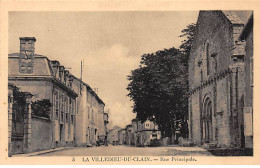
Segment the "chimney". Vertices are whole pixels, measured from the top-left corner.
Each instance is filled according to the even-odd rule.
[[[60,65],[59,61],[53,60],[52,62],[51,60],[52,71],[53,69],[54,76],[58,78],[57,72],[58,70],[59,65]]]
[[[35,53],[34,49],[35,51],[34,45],[36,40],[35,37],[20,37],[20,46],[19,63],[19,72],[22,73],[33,73],[34,57]]]
[[[64,73],[65,67],[61,65],[59,65],[59,80],[62,82],[64,82]]]

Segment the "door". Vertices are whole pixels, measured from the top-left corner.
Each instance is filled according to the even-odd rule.
[[[23,143],[24,137],[24,117],[23,117],[25,112],[25,108],[23,105],[16,103],[14,104],[13,105],[12,125],[12,133],[11,137],[12,149],[12,154],[16,154],[23,153],[23,149],[24,141]]]
[[[203,119],[202,117],[203,123],[203,140],[205,143],[209,143],[213,141],[213,136],[212,119],[212,101],[208,98],[207,98],[204,104],[203,115]]]

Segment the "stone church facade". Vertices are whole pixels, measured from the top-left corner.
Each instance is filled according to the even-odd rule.
[[[240,40],[239,37],[243,30],[246,22],[250,16],[251,11],[200,11],[197,23],[197,28],[190,53],[189,68],[189,88],[190,92],[189,99],[189,136],[192,143],[199,145],[206,145],[210,147],[241,148],[245,147],[244,122],[244,114],[243,110],[244,106],[245,82],[244,60],[245,54],[245,42]]]

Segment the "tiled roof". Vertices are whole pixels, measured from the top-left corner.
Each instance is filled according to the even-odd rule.
[[[251,30],[252,32],[253,30],[253,14],[251,14],[251,16],[246,25],[245,26],[245,27],[239,38],[241,39],[239,40],[244,40],[246,37],[247,39],[247,37]]]
[[[229,20],[232,24],[244,24],[242,20],[238,17],[236,13],[232,11],[222,11],[224,14]]]
[[[19,57],[17,55],[13,54],[14,55],[8,55],[11,56],[8,60],[8,74],[10,77],[13,76],[21,76],[19,75],[28,76],[52,76],[51,66],[50,68],[48,61],[46,57],[35,57],[34,64],[33,73],[29,74],[26,74],[19,72]]]
[[[223,10],[222,12],[232,24],[241,24],[245,25],[248,21],[248,20],[252,14],[253,11],[249,10],[237,10],[227,11]]]

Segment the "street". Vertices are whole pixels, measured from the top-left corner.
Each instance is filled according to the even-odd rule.
[[[121,146],[116,146],[108,145],[110,146],[90,147],[86,148],[82,147],[52,152],[39,155],[40,156],[209,156],[212,154],[211,153],[204,149],[197,147],[182,147],[178,146],[160,147],[143,147]]]

